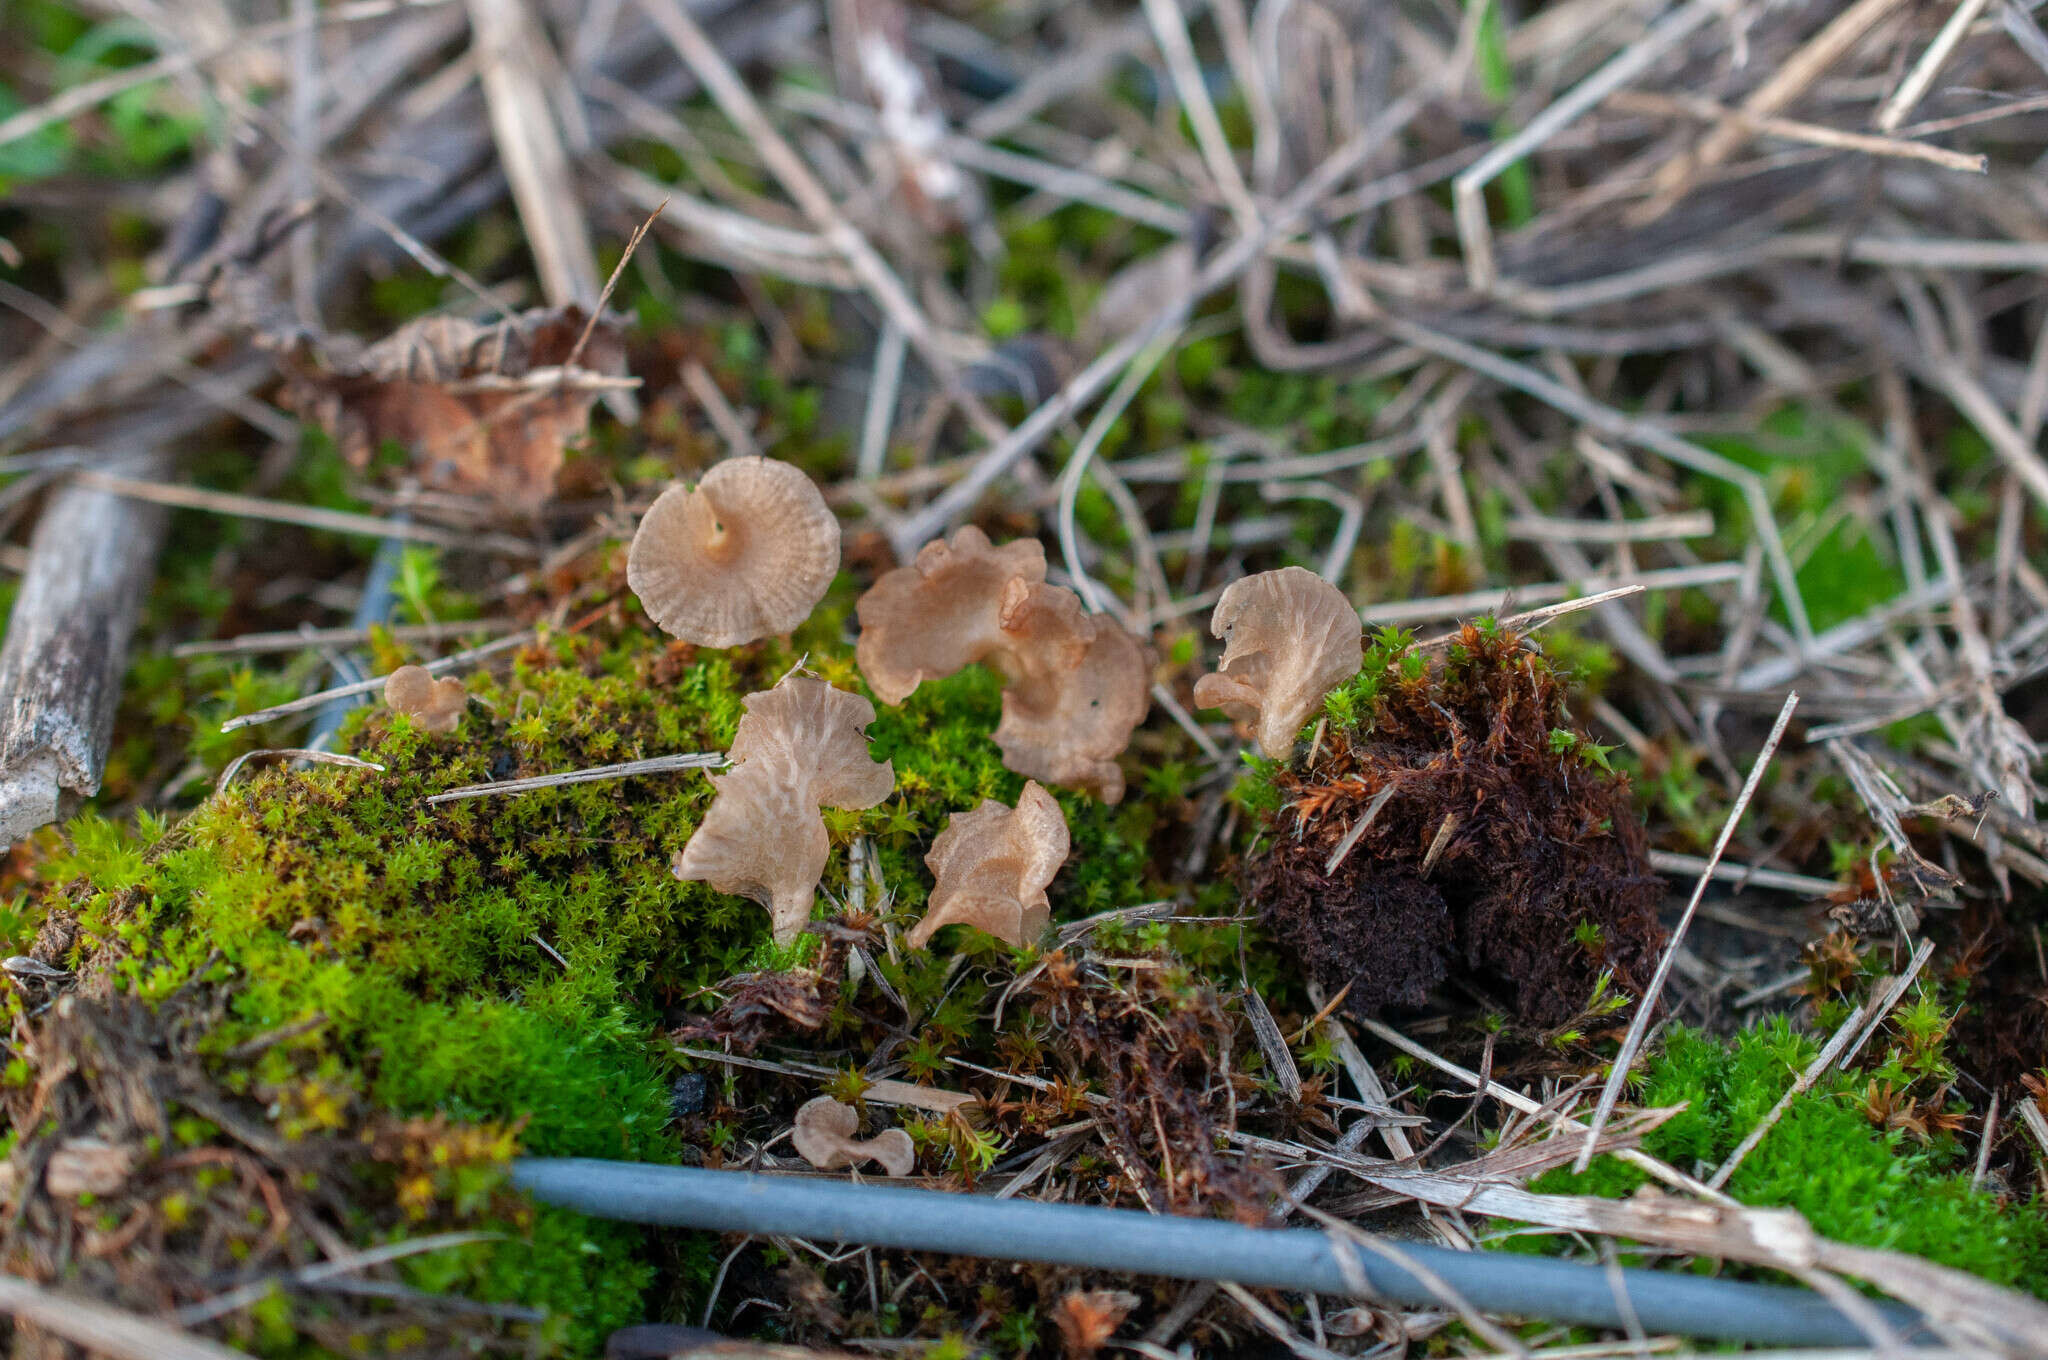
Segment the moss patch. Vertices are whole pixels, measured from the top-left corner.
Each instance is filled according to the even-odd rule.
[[[840,634],[843,611],[828,607],[790,643],[702,653],[623,624],[552,636],[519,652],[507,674],[470,677],[471,705],[458,733],[436,739],[381,707],[352,714],[341,742],[386,772],[323,767],[249,775],[175,825],[150,819],[130,828],[87,817],[36,871],[47,890],[9,919],[24,937],[41,920],[54,964],[80,969],[90,989],[159,1005],[201,979],[224,999],[197,1052],[225,1093],[257,1103],[285,1139],[358,1138],[386,1117],[421,1116],[516,1129],[521,1152],[675,1162],[684,1148],[669,1108],[676,1064],[659,1034],[680,1010],[711,1005],[706,989],[739,972],[790,963],[816,944],[774,949],[760,907],[672,877],[668,861],[694,830],[712,796],[703,774],[691,772],[428,806],[425,796],[450,787],[728,745],[746,692],[766,687],[801,658],[829,681],[861,688]],[[999,680],[972,669],[881,713],[872,729],[874,754],[896,761],[898,792],[875,810],[832,815],[834,848],[820,911],[845,887],[848,841],[869,837],[902,921],[921,911],[928,886],[921,856],[950,813],[1021,789],[989,737],[1000,711]],[[635,1231],[545,1211],[477,1221],[510,1240],[420,1260],[413,1272],[435,1290],[546,1307],[552,1319],[532,1335],[571,1354],[595,1352],[607,1329],[639,1320],[651,1272]],[[1142,900],[1148,812],[1061,794],[1075,837],[1076,861],[1055,887],[1057,906],[1071,914]],[[893,973],[908,993],[943,993],[944,960],[915,955]],[[296,1336],[321,1305],[282,1295],[266,1322],[270,1336]],[[283,1033],[250,1058],[241,1046]]]
[[[2030,1206],[2011,1212],[1992,1192],[1971,1190],[1967,1156],[1952,1138],[1921,1139],[1872,1125],[1864,1077],[1832,1071],[1797,1100],[1731,1177],[1725,1189],[1745,1206],[1795,1208],[1822,1235],[1852,1244],[1903,1251],[2048,1297],[2048,1218]],[[1682,1028],[1673,1030],[1661,1050],[1645,1067],[1633,1094],[1646,1106],[1688,1105],[1686,1110],[1650,1134],[1644,1149],[1682,1169],[1711,1173],[1770,1110],[1816,1053],[1815,1044],[1780,1018],[1726,1042]],[[1538,1192],[1625,1196],[1646,1180],[1642,1171],[1604,1155],[1582,1176],[1554,1170],[1530,1184]]]

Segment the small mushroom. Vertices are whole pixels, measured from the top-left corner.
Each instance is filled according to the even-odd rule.
[[[790,631],[807,618],[830,585],[840,562],[840,527],[811,478],[790,464],[759,457],[736,457],[714,465],[693,489],[679,483],[667,489],[645,513],[628,552],[628,583],[651,619],[670,635],[701,646],[731,647]]]
[[[809,677],[789,676],[772,689],[745,697],[746,711],[728,753],[735,765],[729,773],[710,778],[717,795],[701,824],[671,865],[679,880],[706,882],[719,891],[747,897],[768,909],[776,943],[787,945],[802,932],[831,849],[820,806],[860,809],[878,805],[895,786],[891,762],[874,762],[868,754],[864,728],[876,716],[868,700]]]
[[[937,878],[927,913],[907,938],[912,947],[923,948],[938,929],[949,924],[969,924],[1018,948],[1034,942],[1050,921],[1050,907],[1045,890],[1069,854],[1070,836],[1061,808],[1049,793],[1034,780],[1026,783],[1014,809],[990,798],[972,811],[954,815],[933,843],[925,862]]]
[[[943,678],[1006,647],[1000,619],[1005,590],[1013,581],[1042,582],[1047,574],[1043,547],[1036,539],[1019,539],[996,548],[982,531],[970,525],[958,529],[950,540],[927,543],[912,564],[885,572],[855,606],[861,630],[855,656],[870,687],[887,704],[901,704],[923,681]]]
[[[423,665],[405,665],[391,672],[385,681],[384,696],[388,707],[412,717],[426,732],[445,733],[456,729],[466,708],[467,696],[463,682],[453,677],[437,678]]]
[[[1224,590],[1212,613],[1211,634],[1227,643],[1218,671],[1198,678],[1193,691],[1198,708],[1221,708],[1231,719],[1252,725],[1258,747],[1266,758],[1282,761],[1291,755],[1297,735],[1330,690],[1354,676],[1363,664],[1362,632],[1356,610],[1336,586],[1303,568],[1289,567],[1241,578]]]
[[[1002,718],[992,738],[1003,751],[1005,767],[1028,777],[1088,791],[1109,805],[1121,802],[1126,781],[1117,760],[1150,706],[1151,651],[1107,615],[1086,615],[1071,590],[1014,581],[1006,594],[1000,620],[1011,647],[998,659],[1012,679],[1004,692]]]
[[[906,1176],[915,1168],[915,1147],[907,1131],[895,1127],[866,1140],[858,1138],[859,1116],[855,1109],[829,1096],[818,1096],[799,1108],[795,1117],[792,1141],[799,1154],[818,1170],[839,1170],[863,1161],[877,1162],[891,1178]]]
[[[870,687],[886,702],[901,703],[925,680],[941,678],[979,661],[995,665],[1006,677],[1003,719],[994,735],[1009,768],[1031,778],[1087,789],[1111,804],[1121,799],[1125,782],[1116,761],[1149,707],[1150,659],[1145,646],[1109,618],[1088,615],[1074,592],[1046,584],[1043,546],[1030,538],[995,547],[970,525],[957,531],[949,542],[928,543],[912,565],[885,573],[857,604],[861,632],[855,653]]]

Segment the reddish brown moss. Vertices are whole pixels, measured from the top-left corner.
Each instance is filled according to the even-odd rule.
[[[1647,869],[1645,836],[1631,806],[1629,787],[1570,721],[1561,680],[1540,650],[1508,631],[1467,626],[1439,669],[1397,657],[1353,687],[1363,699],[1355,728],[1333,722],[1306,762],[1272,775],[1278,808],[1267,816],[1263,844],[1243,866],[1244,894],[1282,944],[1327,989],[1351,988],[1346,1006],[1362,1015],[1421,1005],[1445,979],[1458,976],[1486,995],[1502,994],[1517,1015],[1533,1024],[1558,1025],[1580,1014],[1603,969],[1632,994],[1646,984],[1665,941],[1655,913],[1664,887]],[[1333,873],[1325,865],[1346,835],[1389,787],[1394,791]]]

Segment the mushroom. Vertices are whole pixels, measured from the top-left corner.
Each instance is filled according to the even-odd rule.
[[[1017,948],[1033,943],[1050,921],[1050,907],[1045,889],[1069,854],[1070,836],[1063,814],[1055,799],[1036,781],[1028,781],[1013,809],[991,798],[972,811],[954,815],[932,845],[925,862],[937,878],[928,911],[907,938],[912,947],[923,948],[938,929],[949,924],[969,924]]]
[[[789,676],[772,689],[746,696],[746,710],[728,753],[735,766],[728,774],[710,777],[716,795],[704,819],[671,866],[678,880],[705,882],[719,891],[747,897],[768,908],[775,942],[787,946],[802,932],[829,854],[829,839],[819,808],[865,809],[880,803],[894,787],[893,765],[869,758],[864,729],[876,716],[868,700],[809,677]]]
[[[885,703],[902,704],[922,681],[943,678],[1004,648],[1000,615],[1005,588],[1013,581],[1043,582],[1046,571],[1043,545],[1034,539],[1019,539],[995,549],[983,531],[970,525],[957,529],[950,542],[937,540],[925,545],[911,565],[887,571],[861,598],[855,608],[861,629],[855,657],[870,687]]]
[[[1212,614],[1211,634],[1227,643],[1219,671],[1201,676],[1193,687],[1197,707],[1222,709],[1231,719],[1252,725],[1260,752],[1270,760],[1288,759],[1298,733],[1329,691],[1355,675],[1363,664],[1362,632],[1357,612],[1339,589],[1320,577],[1297,566],[1243,577],[1223,591]]]
[[[454,678],[437,678],[424,666],[409,664],[396,669],[385,679],[384,696],[388,707],[412,717],[425,731],[439,733],[454,731],[466,709],[467,697],[463,682]]]
[[[1032,778],[1088,791],[1110,805],[1121,801],[1126,781],[1117,760],[1150,706],[1151,651],[1107,615],[1086,615],[1073,592],[1055,587],[1012,582],[1000,616],[1010,648],[999,658],[1011,679],[1004,692],[1002,718],[993,736],[1009,769]]]
[[[800,1107],[795,1117],[792,1141],[799,1154],[816,1169],[829,1171],[846,1168],[862,1161],[875,1161],[891,1177],[907,1176],[915,1167],[915,1147],[907,1131],[895,1127],[866,1140],[858,1138],[859,1116],[856,1110],[828,1095],[816,1097]]]
[[[701,646],[731,647],[790,631],[807,618],[830,585],[840,562],[840,527],[811,478],[790,464],[757,457],[736,457],[714,465],[693,489],[679,483],[665,490],[644,515],[628,552],[628,583],[651,619],[670,635]]]
[[[994,736],[1010,769],[1030,777],[1085,789],[1114,804],[1124,793],[1124,779],[1115,762],[1149,706],[1149,655],[1145,646],[1108,617],[1088,615],[1074,592],[1046,584],[1043,546],[1030,538],[994,547],[981,531],[967,525],[946,542],[928,543],[912,565],[886,572],[856,605],[862,630],[855,653],[868,684],[887,703],[901,703],[925,680],[941,678],[978,661],[995,665],[1006,678],[1003,718]]]

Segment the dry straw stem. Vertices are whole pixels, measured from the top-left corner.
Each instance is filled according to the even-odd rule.
[[[331,6],[310,16],[300,14],[236,30],[231,36],[180,50],[66,89],[50,99],[0,121],[0,145],[9,144],[90,109],[126,91],[164,78],[178,76],[248,49],[290,38],[309,27],[328,27],[376,20],[404,10],[439,7],[452,0],[360,0]]]
[[[554,61],[529,7],[521,0],[466,0],[473,31],[472,51],[502,165],[547,299],[553,305],[592,305],[599,287],[588,229],[576,206],[581,200],[543,82]]]
[[[477,533],[231,493],[218,492],[183,484],[142,479],[83,469],[72,476],[77,485],[155,504],[207,511],[228,516],[284,523],[354,536],[422,543],[453,549],[488,552],[529,559],[541,556],[542,548],[530,540],[493,532]]]
[[[983,451],[965,474],[943,493],[890,529],[889,538],[899,560],[909,561],[920,547],[973,507],[991,486],[1081,408],[1103,392],[1143,350],[1179,324],[1190,309],[1243,274],[1283,234],[1294,229],[1326,197],[1419,114],[1430,100],[1426,92],[1412,91],[1396,99],[1367,126],[1334,151],[1265,215],[1258,231],[1235,238],[1198,271],[1185,296],[1171,302],[1100,354],[1014,429]]]
[[[1797,693],[1788,694],[1713,847],[1706,872],[1702,873],[1643,996],[1638,998],[1629,1027],[1598,1100],[1581,1150],[1574,1163],[1574,1171],[1584,1172],[1596,1151],[1599,1132],[1612,1114],[1636,1056],[1648,1032],[1662,990],[1688,928],[1711,879],[1713,865],[1719,863],[1788,726],[1799,699]]]
[[[641,6],[728,118],[745,135],[771,173],[829,243],[838,250],[877,303],[902,330],[949,395],[987,439],[1001,440],[1009,430],[961,381],[957,368],[894,270],[842,214],[823,185],[766,116],[731,65],[699,27],[680,0],[641,0]]]
[[[386,675],[338,686],[301,697],[275,706],[230,718],[223,723],[221,730],[227,732],[318,708],[335,699],[348,698],[380,690],[388,679]],[[535,629],[525,631],[440,658],[420,663],[423,669],[436,674],[532,643],[539,635]]]
[[[721,753],[712,752],[668,755],[540,776],[456,787],[429,796],[424,800],[429,806],[475,798],[519,794],[549,788],[616,779],[669,773],[694,769],[713,769],[723,765],[726,759]]]
[[[0,1276],[0,1309],[18,1321],[66,1340],[88,1351],[115,1360],[242,1360],[242,1353],[159,1322],[95,1302],[49,1291],[17,1277]]]
[[[1828,69],[1903,4],[1906,0],[1856,0],[1789,58],[1744,100],[1738,113],[1745,118],[1769,117],[1790,104]],[[1668,162],[1653,179],[1655,196],[1634,214],[1639,225],[1667,213],[1700,173],[1725,161],[1749,139],[1752,130],[1731,114],[1712,130],[1692,152]]]

